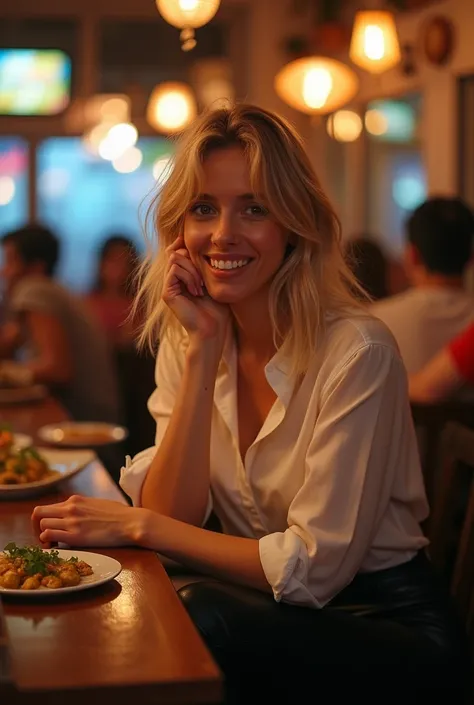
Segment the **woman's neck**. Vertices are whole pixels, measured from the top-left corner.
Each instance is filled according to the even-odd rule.
[[[274,342],[274,336],[273,327],[271,323],[268,305],[268,299],[266,296],[258,301],[254,299],[231,306],[237,343],[238,350],[240,354],[250,355],[259,359],[268,360],[275,354],[276,350]]]

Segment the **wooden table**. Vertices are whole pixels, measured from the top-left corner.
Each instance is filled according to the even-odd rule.
[[[157,556],[153,552],[134,548],[100,550],[121,562],[123,570],[115,581],[89,591],[63,596],[51,595],[46,598],[3,598],[3,616],[0,608],[0,701],[6,705],[42,705],[94,705],[113,698],[114,705],[201,705],[221,702],[221,679],[220,674],[177,596]],[[9,541],[30,544],[34,539],[29,521],[35,504],[56,502],[73,493],[125,501],[120,491],[100,463],[96,462],[60,486],[60,492],[22,501],[0,501],[0,549]],[[22,407],[0,407],[0,422],[8,420],[16,431],[36,436],[37,429],[44,424],[64,420],[67,416],[57,403],[50,399],[38,404]]]

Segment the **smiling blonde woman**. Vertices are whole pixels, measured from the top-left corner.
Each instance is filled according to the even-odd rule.
[[[156,203],[156,232],[159,237],[159,255],[144,265],[138,307],[147,302],[147,320],[141,340],[160,345],[156,371],[157,387],[148,405],[157,423],[156,445],[135,457],[123,470],[121,483],[135,507],[76,497],[56,505],[35,508],[34,519],[40,540],[102,546],[131,543],[152,549],[213,578],[181,588],[179,595],[226,676],[226,703],[295,703],[324,699],[329,692],[333,702],[370,703],[426,703],[431,695],[449,688],[449,703],[460,702],[465,672],[464,636],[432,572],[420,523],[428,514],[408,400],[406,374],[391,333],[358,304],[357,286],[343,259],[339,222],[292,127],[276,115],[251,105],[203,114],[182,138],[171,175]],[[222,524],[222,533],[202,529],[212,509]]]

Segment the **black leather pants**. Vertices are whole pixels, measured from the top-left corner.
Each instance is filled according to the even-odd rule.
[[[468,670],[467,648],[464,633],[446,592],[437,579],[423,552],[408,563],[376,573],[361,574],[325,608],[317,610],[276,603],[271,596],[253,590],[215,581],[199,582],[181,588],[178,593],[203,638],[226,677],[226,705],[295,705],[335,703],[395,705],[428,705],[432,701],[457,705],[464,702]]]

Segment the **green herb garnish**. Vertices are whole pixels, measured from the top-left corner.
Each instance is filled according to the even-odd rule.
[[[62,559],[57,550],[46,551],[36,546],[27,546],[23,548],[18,547],[13,541],[5,546],[4,551],[12,560],[19,558],[24,561],[24,567],[26,575],[34,575],[38,573],[45,575],[49,573],[47,565],[60,565],[68,563],[75,563],[79,560],[76,556],[66,560]]]

